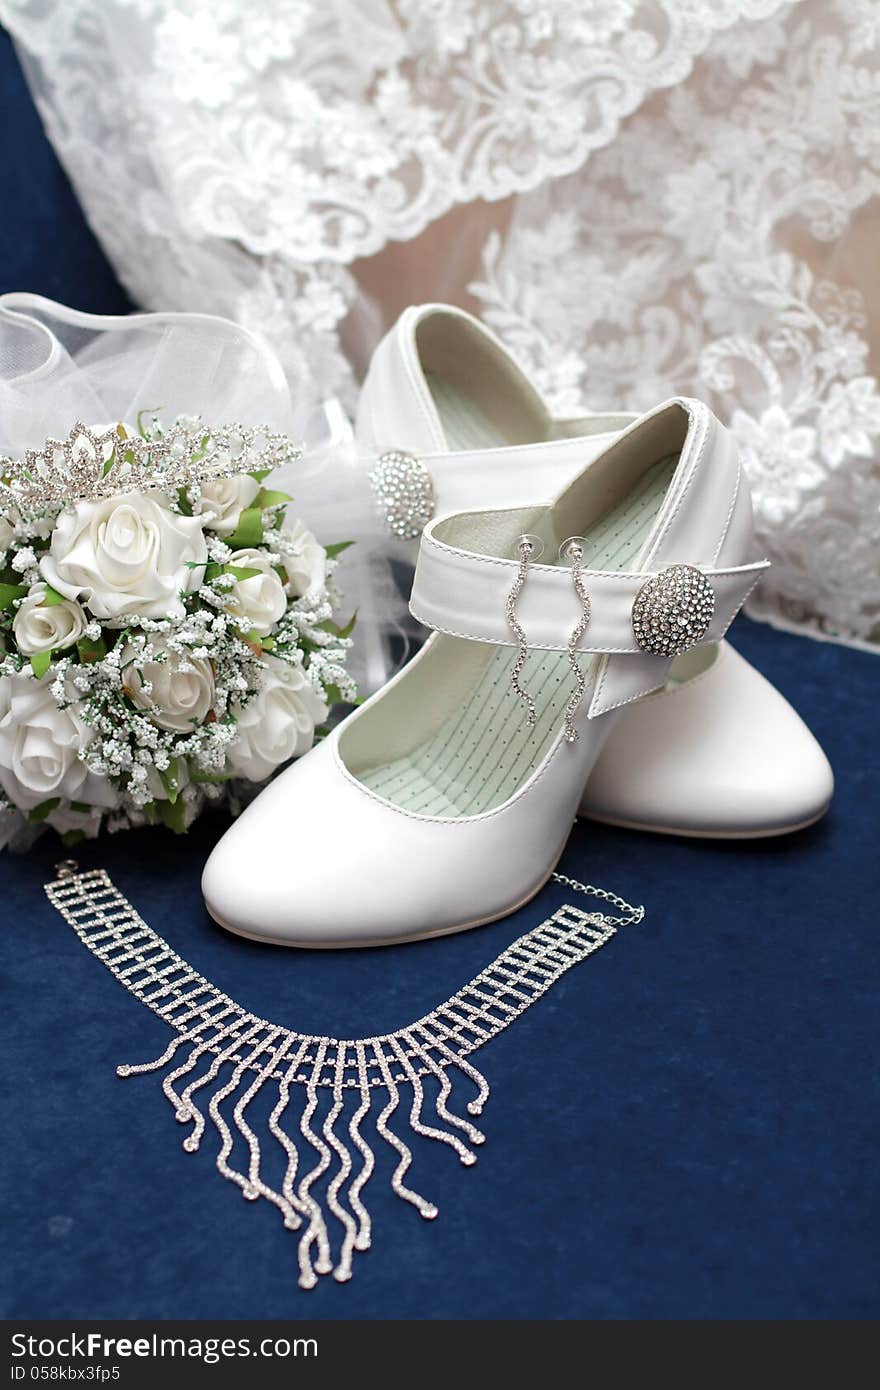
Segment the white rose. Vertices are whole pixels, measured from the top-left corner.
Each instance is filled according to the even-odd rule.
[[[285,556],[285,566],[293,592],[300,597],[325,585],[327,559],[326,552],[310,531],[297,518],[286,529],[286,534],[294,541],[298,553],[294,556]]]
[[[0,784],[9,799],[23,811],[28,811],[50,799],[59,798],[100,806],[115,805],[116,793],[110,782],[91,773],[77,755],[91,741],[92,733],[72,708],[60,709],[51,694],[49,677],[39,681],[22,675],[0,677]]]
[[[35,584],[20,605],[13,622],[13,633],[19,650],[26,655],[61,649],[74,645],[83,635],[88,622],[83,608],[75,601],[65,598],[62,602],[47,606],[45,602],[46,588],[44,584]]]
[[[105,619],[132,616],[151,618],[182,617],[184,610],[178,594],[198,588],[203,581],[207,550],[200,518],[187,518],[172,512],[157,496],[131,493],[94,501],[81,501],[61,513],[53,531],[50,550],[40,561],[41,574],[53,587],[68,598],[80,598],[97,618]]]
[[[260,490],[260,484],[247,473],[202,484],[201,490],[201,506],[204,524],[221,536],[231,535],[237,528],[242,511],[251,506]]]
[[[241,569],[258,570],[257,574],[245,579],[236,580],[234,586],[225,591],[225,599],[228,609],[238,618],[245,629],[252,629],[263,635],[268,634],[274,625],[286,613],[287,599],[284,588],[266,553],[256,549],[241,549],[231,554],[228,564]]]
[[[315,725],[326,718],[327,706],[311,685],[304,671],[270,656],[265,656],[266,675],[264,687],[245,708],[233,707],[236,718],[236,739],[230,746],[227,758],[227,769],[235,775],[254,781],[263,781],[280,765],[307,751],[312,745]]]
[[[203,724],[212,707],[214,698],[214,677],[210,662],[204,659],[180,656],[170,651],[162,638],[153,637],[151,643],[154,652],[166,654],[164,660],[139,658],[132,644],[127,644],[121,655],[120,664],[123,687],[127,696],[136,707],[148,714],[150,720],[160,728],[173,732],[186,733]]]

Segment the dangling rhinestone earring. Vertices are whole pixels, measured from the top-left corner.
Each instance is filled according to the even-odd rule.
[[[583,583],[582,568],[584,553],[584,540],[579,537],[571,537],[562,544],[559,551],[560,560],[571,563],[572,585],[581,605],[581,618],[568,639],[567,647],[569,662],[576,679],[576,685],[565,711],[564,721],[566,742],[572,744],[577,740],[578,734],[573,721],[586,689],[587,677],[577,659],[577,647],[589,623],[591,614],[591,602]]]
[[[537,710],[533,699],[522,687],[519,680],[529,654],[526,636],[517,616],[517,602],[524,586],[530,563],[542,554],[543,544],[538,537],[525,534],[518,538],[516,549],[519,560],[518,574],[507,597],[506,608],[507,622],[518,641],[518,652],[510,677],[511,688],[527,707],[529,726],[533,728],[537,722]]]

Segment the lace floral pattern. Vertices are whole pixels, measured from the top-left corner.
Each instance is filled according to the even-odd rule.
[[[781,619],[871,642],[880,639],[880,485],[876,465],[880,402],[871,345],[878,341],[870,243],[876,237],[880,147],[880,18],[873,0],[400,0],[307,0],[293,6],[214,0],[0,0],[0,15],[18,40],[45,123],[98,234],[129,291],[140,304],[223,313],[267,333],[297,382],[351,400],[354,379],[340,340],[356,319],[375,337],[379,326],[358,286],[356,261],[420,233],[454,206],[517,195],[511,226],[487,241],[477,293],[488,319],[514,344],[560,407],[646,405],[675,390],[706,395],[738,433],[755,491],[759,528],[775,567],[753,608]]]
[[[93,96],[81,90],[82,66],[94,70],[122,44],[138,54],[136,83],[117,69],[110,101],[124,124],[146,136],[146,152],[164,175],[166,197],[205,234],[238,239],[251,253],[315,262],[329,256],[344,263],[379,250],[390,239],[411,238],[453,205],[522,191],[580,166],[588,152],[609,142],[619,120],[637,108],[646,93],[681,82],[714,33],[741,18],[766,15],[778,8],[778,0],[679,0],[666,4],[621,0],[397,0],[302,0],[296,5],[241,4],[239,0],[190,0],[185,6],[154,0],[8,0],[2,8],[27,45],[52,63],[53,105],[69,116]],[[90,57],[84,40],[100,36]],[[63,38],[49,37],[60,19]],[[118,99],[126,88],[129,112]]]
[[[522,198],[504,246],[495,235],[485,247],[483,280],[475,289],[489,321],[515,346],[558,407],[571,414],[587,399],[595,408],[647,406],[677,391],[703,396],[729,421],[741,447],[754,495],[758,531],[774,566],[751,605],[755,613],[872,644],[880,640],[880,396],[872,352],[877,350],[876,248],[880,221],[880,11],[868,0],[788,5],[784,13],[715,38],[687,85],[652,98],[590,162],[587,170]]]
[[[589,152],[611,139],[620,119],[638,106],[646,92],[682,81],[713,34],[743,17],[769,14],[779,0],[451,0],[302,0],[295,7],[221,0],[0,0],[0,16],[18,40],[47,129],[118,272],[136,301],[148,307],[200,308],[266,324],[290,371],[308,370],[323,390],[346,390],[350,376],[336,336],[357,295],[345,266],[396,239],[409,239],[457,203],[503,197],[579,167]],[[293,340],[310,343],[305,359],[290,354]]]

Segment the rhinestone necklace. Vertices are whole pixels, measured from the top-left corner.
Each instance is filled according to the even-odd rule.
[[[467,1057],[510,1025],[572,967],[604,945],[620,926],[640,923],[645,912],[611,893],[554,873],[553,880],[617,907],[624,915],[615,917],[566,905],[510,945],[462,989],[423,1017],[397,1031],[358,1040],[302,1034],[248,1012],[189,965],[143,920],[102,869],[82,873],[70,859],[58,866],[58,878],[45,886],[48,898],[84,943],[125,987],[177,1034],[153,1061],[117,1066],[120,1078],[164,1069],[163,1090],[179,1123],[190,1127],[182,1146],[187,1153],[198,1151],[210,1117],[221,1139],[215,1166],[251,1202],[263,1197],[279,1210],[286,1229],[301,1232],[298,1245],[299,1285],[309,1290],[327,1273],[342,1283],[351,1277],[353,1255],[371,1246],[371,1219],[361,1195],[375,1167],[375,1154],[361,1128],[366,1119],[399,1159],[390,1180],[394,1193],[429,1220],[437,1216],[437,1207],[404,1182],[413,1152],[388,1122],[402,1106],[412,1133],[450,1146],[464,1166],[473,1164],[484,1136],[471,1120],[447,1107],[455,1083],[468,1082],[475,1092],[464,1108],[469,1116],[480,1116],[489,1094],[489,1083]],[[261,1147],[271,1138],[280,1146],[286,1164],[279,1188],[268,1185]],[[264,1087],[273,1104],[262,1141],[246,1119],[247,1108]],[[304,1142],[302,1156],[289,1132],[292,1112]],[[422,1114],[430,1105],[430,1123]]]

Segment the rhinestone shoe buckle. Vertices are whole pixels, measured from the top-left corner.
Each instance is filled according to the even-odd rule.
[[[648,579],[639,590],[632,608],[632,627],[638,645],[643,651],[666,657],[678,656],[700,642],[707,632],[715,612],[715,595],[710,583],[698,568],[685,564],[674,564]]]
[[[409,453],[394,450],[382,453],[370,475],[370,481],[384,520],[392,534],[403,539],[417,539],[433,515],[435,504],[434,486],[429,471],[419,459]]]

